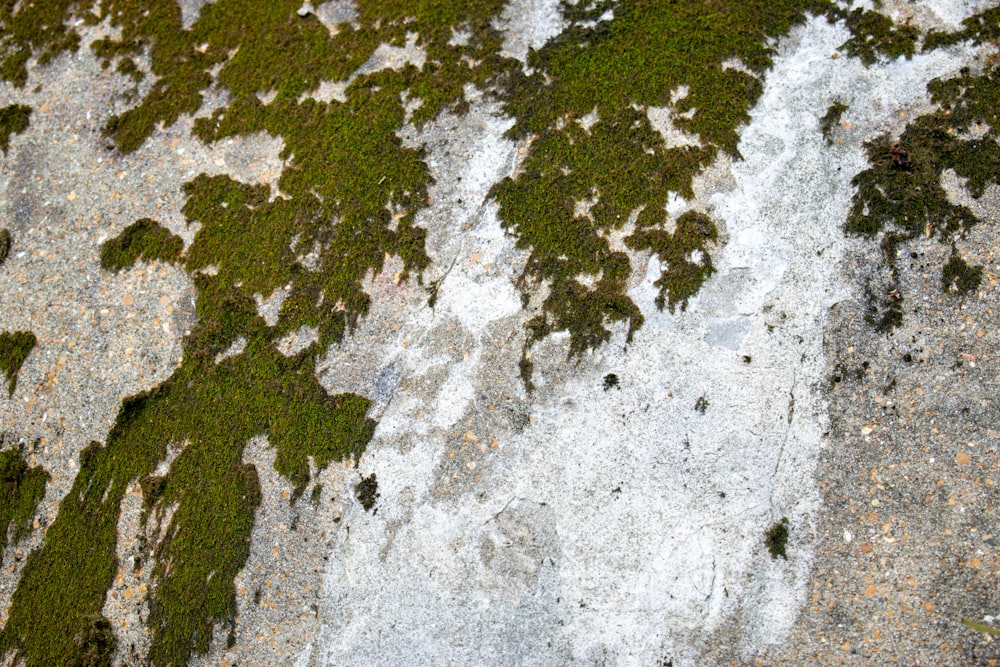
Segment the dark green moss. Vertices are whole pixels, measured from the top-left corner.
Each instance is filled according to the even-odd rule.
[[[117,643],[109,621],[102,616],[97,615],[88,619],[87,623],[74,639],[76,650],[71,663],[74,667],[110,667],[113,663],[114,654]]]
[[[9,448],[0,452],[0,561],[8,543],[8,536],[14,545],[30,533],[37,505],[45,495],[45,489],[49,475],[42,467],[29,467],[24,458],[23,448]]]
[[[944,267],[942,273],[942,289],[948,293],[960,295],[974,291],[981,284],[983,271],[982,266],[971,266],[955,251]]]
[[[915,53],[920,31],[914,26],[907,24],[901,25],[879,12],[863,10],[859,8],[842,14],[846,26],[853,35],[841,47],[848,55],[858,57],[866,65],[872,65],[881,57],[894,59],[905,56],[908,60]]]
[[[362,476],[355,488],[355,495],[358,500],[366,511],[372,511],[379,497],[376,474],[374,473],[366,477]]]
[[[833,130],[840,124],[843,113],[848,110],[848,106],[838,101],[830,105],[827,111],[820,120],[820,129],[828,145],[833,144]]]
[[[117,272],[130,267],[140,260],[146,261],[159,260],[169,262],[177,261],[183,249],[183,240],[152,219],[143,218],[126,227],[118,236],[103,243],[100,249],[100,262],[103,269],[113,272]]]
[[[773,560],[779,557],[787,559],[787,555],[786,550],[789,537],[789,522],[786,517],[782,517],[782,519],[771,526],[767,532],[765,538],[765,544]]]
[[[297,16],[301,3],[222,0],[205,6],[191,29],[182,30],[176,4],[105,1],[101,9],[120,30],[118,38],[93,45],[107,65],[130,71],[129,59],[148,51],[156,81],[136,107],[110,120],[105,129],[122,151],[135,150],[153,130],[199,108],[203,89],[214,83],[231,93],[230,105],[196,125],[196,135],[209,142],[233,135],[265,131],[284,140],[286,167],[278,183],[282,196],[271,199],[269,190],[223,177],[199,176],[186,185],[185,216],[201,225],[184,261],[198,288],[197,324],[184,341],[184,361],[165,384],[124,402],[105,444],[94,444],[81,454],[80,471],[41,547],[29,556],[0,639],[0,652],[14,650],[29,665],[72,665],[84,651],[78,638],[89,636],[115,572],[115,528],[124,489],[139,478],[146,498],[146,521],[160,521],[166,508],[175,508],[159,542],[149,547],[154,558],[148,622],[153,637],[146,661],[154,665],[179,665],[207,650],[215,627],[231,628],[236,611],[233,579],[246,561],[260,489],[255,467],[242,461],[246,441],[264,433],[275,450],[275,469],[294,484],[293,503],[309,484],[310,461],[320,469],[335,460],[360,456],[373,431],[368,399],[350,394],[329,396],[315,378],[315,355],[341,340],[367,311],[369,298],[360,285],[367,274],[381,271],[387,254],[402,257],[406,274],[425,268],[424,234],[412,220],[425,201],[431,179],[419,151],[403,147],[397,133],[405,120],[404,95],[423,98],[416,120],[436,117],[443,108],[462,109],[466,83],[482,84],[497,71],[500,36],[490,25],[502,2],[439,3],[438,7],[405,3],[359,2],[359,28],[346,26],[335,36],[313,16]],[[418,32],[429,61],[424,67],[359,75],[348,89],[346,103],[299,99],[323,79],[344,80],[383,42],[402,46],[408,32]],[[114,271],[141,258],[177,258],[178,242],[148,221],[140,221],[101,250],[107,268]],[[304,324],[319,328],[319,344],[288,359],[276,350],[275,341]],[[277,325],[269,328],[257,314],[253,296],[291,286]],[[164,476],[152,476],[170,445],[183,447]],[[216,363],[214,359],[240,336],[248,341],[244,352]],[[296,257],[318,247],[319,271],[305,270]],[[466,46],[448,45],[454,27],[476,31]],[[256,94],[277,92],[266,106]]]
[[[890,276],[891,287],[885,293],[869,292],[870,321],[881,330],[886,331],[900,324],[903,318],[902,298],[895,288],[896,258],[900,246],[919,236],[933,236],[948,244],[963,236],[978,219],[968,207],[951,202],[942,184],[942,174],[949,169],[965,180],[965,187],[974,198],[980,197],[988,186],[1000,183],[1000,72],[994,66],[976,74],[964,68],[957,77],[933,80],[927,87],[938,109],[909,123],[897,140],[885,135],[866,144],[871,167],[857,175],[852,183],[858,188],[845,227],[851,233],[868,237],[881,236],[880,245]],[[980,269],[970,267],[954,254],[942,273],[942,285],[946,291],[960,293],[974,289],[980,283]],[[966,23],[963,39],[972,39],[968,26],[985,26],[974,17]],[[948,41],[939,36],[938,43]]]
[[[0,367],[7,379],[8,394],[12,396],[16,387],[18,373],[23,363],[31,351],[37,345],[37,339],[32,332],[17,331],[19,332],[6,332],[0,333]]]
[[[313,486],[310,496],[310,501],[313,506],[316,507],[318,506],[322,497],[323,485],[318,483]]]
[[[6,107],[0,108],[0,149],[5,155],[9,148],[11,135],[23,133],[30,126],[30,117],[32,110],[29,106],[13,104]]]
[[[12,245],[12,239],[10,231],[4,228],[0,230],[0,265],[2,265],[9,255]]]
[[[631,249],[656,252],[665,266],[659,281],[659,307],[682,308],[713,271],[710,253],[718,237],[713,222],[704,213],[688,212],[673,222],[663,213],[671,192],[692,198],[691,180],[722,151],[737,156],[738,127],[749,119],[748,112],[762,91],[760,76],[772,64],[773,41],[811,13],[830,9],[826,3],[805,1],[721,3],[707,1],[679,3],[656,2],[563,4],[563,12],[571,23],[565,32],[529,56],[530,76],[510,74],[508,110],[518,120],[511,135],[530,140],[529,153],[519,172],[493,188],[503,226],[518,235],[518,245],[531,253],[520,283],[525,294],[547,284],[549,290],[540,313],[528,322],[527,347],[552,331],[569,331],[571,357],[608,341],[613,323],[628,323],[628,340],[642,323],[642,314],[626,293],[630,269],[626,254],[612,249],[610,237],[634,221],[634,231],[623,239]],[[672,107],[676,126],[700,137],[700,146],[668,147],[646,116],[649,107]],[[595,111],[599,120],[587,128],[576,121]],[[599,20],[604,11],[614,6],[614,21]],[[750,72],[726,65],[738,59]],[[531,375],[525,359],[521,364],[522,376]],[[684,86],[688,93],[678,100],[673,97]]]

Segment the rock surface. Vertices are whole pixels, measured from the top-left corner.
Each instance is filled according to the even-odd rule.
[[[276,452],[263,432],[249,442],[241,459],[256,468],[261,492],[248,558],[235,580],[236,611],[231,628],[215,627],[209,651],[190,660],[204,665],[539,664],[707,665],[722,664],[996,664],[1000,650],[962,620],[991,624],[1000,613],[996,524],[998,460],[998,185],[972,199],[959,177],[944,179],[951,198],[970,207],[980,221],[961,239],[919,238],[900,245],[897,288],[906,308],[901,326],[883,333],[866,321],[866,292],[886,269],[879,243],[845,234],[857,174],[870,165],[864,142],[902,129],[934,108],[925,86],[932,79],[995,64],[996,45],[965,43],[867,65],[839,51],[851,35],[844,23],[813,16],[781,38],[748,123],[739,129],[738,157],[720,156],[693,181],[693,198],[672,194],[667,215],[708,210],[719,228],[711,276],[682,311],[657,309],[661,257],[633,250],[627,292],[645,319],[632,339],[616,324],[608,342],[569,360],[569,335],[557,332],[530,345],[534,391],[527,391],[518,367],[525,349],[524,326],[542,296],[523,303],[520,283],[528,253],[501,221],[491,188],[522,168],[529,146],[507,135],[514,122],[491,96],[470,88],[467,109],[444,111],[428,123],[399,131],[404,147],[419,148],[434,182],[416,218],[430,262],[418,285],[395,256],[362,284],[371,306],[352,333],[315,358],[315,375],[328,393],[364,396],[377,426],[364,454],[320,469],[312,459],[306,493],[275,470]],[[75,480],[85,446],[108,437],[123,399],[163,383],[183,360],[183,339],[196,324],[196,284],[180,265],[153,261],[113,274],[100,270],[100,246],[136,220],[152,217],[190,246],[200,227],[184,220],[184,184],[202,172],[277,189],[286,161],[281,140],[264,133],[204,144],[193,136],[191,115],[157,129],[131,154],[110,149],[100,130],[110,113],[127,109],[122,80],[85,48],[31,69],[27,88],[0,87],[0,103],[32,106],[30,127],[13,137],[1,162],[0,225],[12,233],[11,255],[0,266],[0,331],[33,331],[39,342],[21,367],[13,395],[0,394],[4,448],[23,445],[27,460],[51,474],[30,535],[6,548],[0,580],[0,621],[5,623],[26,556],[40,546]],[[102,610],[117,641],[116,664],[143,664],[151,642],[149,592],[157,585],[142,542],[152,536],[139,479],[128,486],[118,520],[117,569]],[[565,29],[559,2],[513,0],[498,18],[505,55],[522,60]],[[881,6],[896,22],[948,31],[995,3],[928,1]],[[984,272],[980,286],[962,297],[942,292],[940,270],[955,249]],[[412,40],[376,51],[358,73],[426,62]],[[281,338],[278,351],[291,358],[317,342],[317,328],[302,327]],[[289,290],[257,295],[260,315],[273,327]],[[315,8],[333,26],[358,19],[347,2]],[[789,532],[783,558],[769,552],[765,535],[786,518]],[[836,101],[848,107],[826,138],[819,121]],[[667,121],[656,125],[672,145],[691,141]],[[221,351],[215,363],[245,353],[246,338]],[[181,3],[186,26],[208,2]],[[165,475],[184,443],[174,443],[156,474]],[[107,32],[101,24],[86,28],[85,44]]]

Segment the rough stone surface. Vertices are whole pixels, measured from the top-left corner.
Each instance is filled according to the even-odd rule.
[[[236,583],[238,612],[232,645],[220,631],[198,665],[547,664],[700,665],[733,664],[998,664],[997,646],[961,623],[999,617],[997,508],[998,446],[998,191],[972,202],[956,178],[947,182],[953,198],[972,206],[982,221],[959,245],[964,258],[985,268],[982,288],[960,299],[941,293],[939,270],[952,248],[927,238],[903,247],[899,285],[907,306],[903,326],[886,336],[864,322],[863,288],[882,260],[877,245],[843,235],[855,175],[867,166],[864,141],[894,131],[930,108],[925,83],[984,57],[990,50],[961,46],[869,67],[835,53],[849,34],[817,17],[785,37],[739,145],[741,160],[720,159],[698,179],[693,201],[672,200],[671,213],[708,209],[721,224],[714,274],[683,313],[656,310],[658,257],[633,253],[630,292],[646,321],[629,346],[621,327],[606,346],[568,362],[568,337],[555,334],[532,347],[536,391],[528,394],[517,374],[527,314],[515,284],[527,256],[502,229],[488,190],[517,167],[525,150],[504,135],[514,122],[486,99],[401,134],[407,145],[424,148],[434,182],[428,207],[418,215],[431,261],[422,285],[397,280],[398,259],[365,282],[373,307],[356,332],[317,361],[316,374],[330,393],[350,391],[370,398],[378,429],[362,459],[316,471],[310,489],[292,505],[293,486],[273,470],[274,453],[263,436],[252,441],[243,458],[257,465],[262,491],[250,556]],[[194,287],[181,268],[153,262],[111,276],[100,271],[98,245],[141,217],[153,217],[190,243],[194,231],[182,220],[183,183],[199,173],[227,173],[245,182],[273,183],[281,169],[280,142],[264,135],[206,147],[190,137],[191,117],[159,131],[127,158],[108,148],[98,129],[110,111],[121,111],[121,83],[84,49],[35,70],[25,90],[0,86],[0,105],[21,102],[33,106],[30,130],[13,138],[0,172],[0,223],[16,234],[13,251],[0,270],[0,330],[33,330],[40,342],[24,364],[13,397],[0,392],[0,430],[30,445],[29,457],[52,474],[33,535],[5,552],[0,580],[0,624],[4,621],[25,555],[40,543],[75,475],[79,450],[107,435],[122,399],[164,381],[179,361],[181,339],[194,323]],[[118,573],[103,608],[119,641],[118,663],[142,664],[150,568],[135,567],[143,497],[137,484],[125,499],[119,522]],[[500,20],[506,54],[522,59],[563,28],[556,2],[513,1]],[[883,11],[928,27],[951,27],[991,2],[889,2]],[[785,517],[790,524],[787,558],[771,558],[764,541],[768,529]],[[834,100],[849,105],[828,147],[818,122]],[[356,485],[377,474],[379,498],[371,512],[357,498]],[[290,355],[311,343],[316,331],[304,328],[281,343]],[[284,291],[258,298],[261,315],[276,318]],[[419,52],[387,49],[379,57],[421,64]],[[323,3],[321,16],[351,16],[348,3]],[[182,2],[187,24],[205,2]]]

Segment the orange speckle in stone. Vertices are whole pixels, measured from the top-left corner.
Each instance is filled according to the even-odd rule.
[[[956,454],[955,460],[958,465],[968,465],[971,459],[968,453],[964,452],[960,452]]]
[[[865,542],[860,545],[860,550],[866,554],[871,553],[873,549],[873,545],[869,542]]]
[[[967,562],[967,566],[977,569],[981,566],[982,562],[980,558],[974,557]]]
[[[871,584],[865,588],[864,595],[867,596],[871,596],[875,594],[877,590],[875,585]]]
[[[924,609],[929,612],[933,610],[933,604],[929,602],[924,603]]]

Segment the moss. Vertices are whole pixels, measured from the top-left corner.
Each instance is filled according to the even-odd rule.
[[[104,130],[121,152],[134,151],[153,132],[199,110],[210,86],[226,92],[227,106],[195,121],[194,134],[205,142],[264,131],[284,143],[278,193],[224,176],[198,176],[185,185],[184,215],[200,227],[183,260],[197,287],[197,324],[184,341],[184,361],[162,385],[125,401],[106,440],[81,451],[79,471],[42,546],[28,557],[0,638],[0,652],[14,651],[27,666],[75,664],[105,655],[109,646],[100,613],[115,573],[116,525],[125,488],[141,479],[148,523],[174,513],[155,545],[149,605],[150,665],[178,665],[207,650],[213,631],[232,627],[235,608],[234,576],[246,562],[260,491],[256,468],[242,461],[247,440],[265,433],[275,450],[275,469],[294,485],[293,502],[308,488],[310,466],[359,457],[374,432],[367,398],[351,394],[329,396],[315,378],[315,358],[347,335],[370,308],[363,278],[383,270],[386,255],[402,259],[404,279],[419,278],[429,261],[414,214],[426,204],[431,176],[421,151],[403,145],[397,134],[407,117],[404,99],[422,101],[411,118],[419,125],[447,110],[463,112],[469,85],[501,98],[517,121],[512,134],[532,141],[523,172],[496,187],[503,224],[531,254],[520,284],[524,294],[548,284],[543,311],[528,321],[528,344],[556,330],[569,330],[573,356],[607,341],[614,323],[637,329],[643,317],[627,294],[629,258],[609,240],[635,218],[628,247],[658,253],[665,266],[659,283],[661,307],[682,308],[713,270],[709,253],[717,241],[715,226],[705,214],[692,212],[670,221],[663,212],[671,192],[691,197],[691,179],[721,151],[737,156],[738,130],[763,87],[758,76],[770,66],[774,40],[810,12],[829,11],[822,1],[661,3],[650,0],[615,6],[615,21],[596,21],[611,3],[563,4],[571,29],[531,56],[532,74],[499,55],[502,39],[494,26],[502,0],[444,3],[368,0],[357,2],[357,23],[331,31],[296,0],[218,0],[203,6],[194,25],[183,29],[178,3],[125,0],[0,0],[0,76],[20,86],[27,82],[26,62],[35,54],[41,64],[80,45],[76,25],[106,17],[116,35],[89,46],[106,67],[138,80],[137,58],[148,57],[151,82],[134,107],[107,120]],[[177,239],[142,219],[101,250],[110,271],[142,259],[181,259]],[[322,80],[345,81],[384,43],[401,47],[412,33],[427,56],[425,64],[353,77],[344,102],[315,100],[309,95]],[[673,105],[680,128],[700,136],[699,147],[668,148],[646,117],[648,107]],[[276,352],[275,341],[305,324],[319,329],[318,343],[291,358]],[[254,294],[267,295],[288,288],[277,325],[269,327],[256,313]],[[373,474],[359,482],[360,500],[370,511],[379,496]],[[215,364],[216,357],[240,336],[248,342],[244,351]],[[182,449],[164,475],[154,475],[170,444]],[[316,248],[320,270],[307,270],[296,258]],[[574,121],[596,108],[600,121],[587,131]],[[525,348],[519,370],[530,388],[531,363]],[[472,35],[463,45],[451,40],[456,30]],[[690,92],[674,104],[671,95],[683,85]],[[753,73],[724,65],[736,58]]]
[[[119,37],[93,46],[108,67],[130,70],[128,59],[148,52],[156,81],[135,108],[109,120],[105,129],[122,151],[135,150],[156,127],[200,108],[202,91],[213,83],[230,91],[231,104],[211,117],[197,121],[195,133],[208,143],[232,135],[265,131],[284,140],[286,167],[278,183],[282,197],[224,176],[199,176],[186,185],[184,215],[201,225],[184,261],[198,288],[197,324],[184,341],[184,360],[168,380],[148,393],[126,399],[104,444],[95,443],[81,453],[80,470],[41,548],[29,556],[0,639],[0,652],[15,650],[28,665],[71,665],[84,653],[80,640],[94,627],[115,572],[116,523],[124,490],[138,478],[147,500],[145,522],[162,520],[167,508],[175,508],[161,540],[150,546],[154,559],[148,621],[152,637],[146,661],[154,665],[178,665],[207,650],[215,627],[231,627],[236,612],[233,579],[246,560],[260,491],[256,467],[242,462],[245,444],[263,433],[275,449],[275,469],[294,484],[293,503],[308,486],[311,460],[320,470],[332,461],[359,457],[374,431],[367,399],[353,394],[328,395],[315,377],[315,356],[344,337],[367,311],[369,298],[360,285],[368,273],[381,271],[387,254],[401,257],[407,274],[418,273],[429,263],[413,215],[425,203],[431,178],[420,151],[404,147],[396,133],[405,120],[404,94],[424,99],[416,120],[432,119],[444,108],[462,108],[466,83],[482,84],[497,72],[500,37],[490,23],[502,2],[471,2],[436,6],[359,2],[359,28],[344,26],[335,36],[313,16],[297,16],[301,3],[222,0],[205,6],[190,31],[181,29],[176,4],[120,1],[102,3],[102,11],[119,30]],[[409,31],[418,33],[429,64],[358,76],[347,90],[347,103],[299,99],[323,79],[344,80],[384,42],[402,46]],[[117,270],[141,258],[177,259],[177,240],[149,221],[139,221],[101,250],[107,270]],[[274,342],[305,323],[319,328],[318,344],[286,359]],[[277,326],[269,327],[257,314],[253,296],[290,286]],[[297,255],[319,247],[320,271],[309,271],[297,262]],[[248,340],[244,352],[215,364],[216,356],[240,336]],[[183,448],[164,475],[153,475],[170,444]],[[453,29],[468,26],[477,32],[465,46],[448,45]],[[265,106],[256,96],[273,90],[277,95]]]
[[[922,235],[937,237],[941,242],[952,243],[979,221],[969,208],[952,202],[942,184],[942,174],[950,169],[965,180],[965,186],[974,198],[980,197],[988,186],[1000,183],[1000,71],[991,66],[978,74],[964,68],[957,77],[931,80],[928,89],[937,110],[911,121],[898,138],[884,135],[866,144],[871,167],[857,175],[853,181],[857,189],[845,227],[849,233],[873,238],[881,236],[880,242],[891,285],[887,295],[869,291],[870,321],[883,332],[899,325],[903,318],[902,299],[895,288],[896,256],[900,245]],[[941,276],[944,290],[959,293],[973,289],[979,282],[978,270],[967,266],[959,256],[953,255]],[[974,16],[959,34],[965,39],[973,39],[983,34],[970,32],[976,26],[987,32],[987,25]],[[949,40],[937,35],[935,42],[941,44]],[[994,16],[992,10],[983,14]]]
[[[785,516],[780,521],[773,524],[766,533],[765,540],[765,545],[773,560],[779,557],[787,559],[787,555],[786,550],[789,537],[789,521]]]
[[[822,134],[829,146],[833,143],[833,130],[840,124],[843,113],[848,110],[848,106],[838,101],[830,105],[827,111],[820,120],[820,127]]]
[[[377,479],[375,473],[366,477],[362,476],[361,480],[357,484],[355,488],[355,495],[358,500],[366,511],[370,512],[374,507],[379,497]]]
[[[25,105],[13,104],[0,109],[0,149],[5,155],[9,148],[11,135],[19,134],[25,131],[30,125],[30,117],[32,109]]]
[[[74,667],[111,667],[117,643],[109,621],[102,616],[98,615],[89,618],[87,623],[74,639],[76,650],[71,663]]]
[[[896,59],[900,57],[910,58],[915,54],[920,32],[915,26],[898,24],[888,17],[878,12],[859,9],[842,13],[846,27],[853,34],[841,47],[848,55],[858,57],[866,65],[872,65],[881,57]]]
[[[6,332],[0,333],[0,369],[6,377],[9,396],[13,396],[16,385],[18,372],[31,351],[37,345],[37,340],[33,333],[29,332],[17,331],[19,332]]]
[[[981,284],[983,272],[982,266],[970,266],[957,252],[953,252],[949,260],[945,265],[942,272],[942,289],[946,292],[959,295],[966,294],[975,290]]]
[[[103,243],[100,249],[100,263],[102,268],[108,271],[117,272],[129,267],[141,260],[147,261],[158,260],[169,262],[177,261],[183,249],[183,242],[181,238],[173,234],[154,220],[143,218],[126,227],[118,236]]]
[[[682,309],[713,271],[710,252],[718,238],[714,223],[703,213],[690,212],[670,221],[664,211],[671,193],[692,198],[691,180],[722,151],[737,156],[738,129],[762,91],[761,76],[772,63],[773,41],[811,13],[830,9],[822,2],[652,2],[562,4],[570,25],[565,32],[528,57],[532,75],[510,74],[508,110],[518,120],[510,134],[530,141],[529,152],[519,172],[493,188],[503,226],[518,236],[518,246],[531,252],[519,285],[526,294],[545,284],[549,289],[540,314],[529,321],[526,347],[553,331],[567,330],[571,357],[608,341],[613,323],[627,324],[628,340],[642,324],[642,314],[626,293],[630,269],[627,255],[612,248],[610,237],[634,221],[635,230],[624,238],[630,249],[656,252],[664,264],[657,306]],[[668,147],[647,116],[649,107],[672,107],[675,125],[699,137],[701,146]],[[598,121],[587,128],[576,121],[595,111]],[[750,71],[726,66],[737,59]],[[613,5],[614,21],[600,18]],[[688,91],[680,100],[673,97],[684,86]],[[522,377],[531,374],[522,360]]]
[[[9,255],[12,245],[12,239],[10,231],[4,228],[0,230],[0,265],[3,264]]]
[[[0,452],[0,560],[8,544],[8,537],[14,545],[30,533],[37,505],[45,495],[45,489],[49,475],[42,467],[29,467],[24,458],[23,448],[9,448]]]

